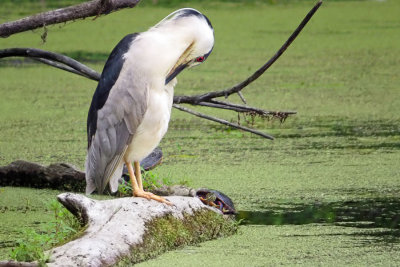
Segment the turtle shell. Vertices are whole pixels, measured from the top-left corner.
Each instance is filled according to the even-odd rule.
[[[228,196],[221,192],[217,190],[209,189],[205,188],[201,188],[196,191],[196,196],[200,198],[204,204],[218,208],[224,214],[235,214],[237,213],[234,206],[233,202]],[[207,201],[207,199],[210,199],[209,194],[213,194],[214,196],[211,201]]]

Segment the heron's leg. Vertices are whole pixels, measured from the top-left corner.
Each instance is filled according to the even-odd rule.
[[[136,161],[134,163],[135,174],[138,185],[141,190],[143,190],[142,177],[141,175],[140,162]]]
[[[132,187],[132,192],[133,196],[135,196],[135,192],[138,191],[139,188],[136,177],[133,170],[132,164],[129,162],[125,162],[125,163],[127,167],[131,183]]]
[[[134,173],[133,167],[131,162],[125,162],[126,166],[127,166],[130,177],[130,179],[132,186],[133,196],[156,200],[156,201],[164,203],[170,205],[172,205],[172,203],[165,199],[159,196],[149,192],[145,192],[144,190],[139,187],[138,182]],[[135,164],[136,166],[136,161]]]

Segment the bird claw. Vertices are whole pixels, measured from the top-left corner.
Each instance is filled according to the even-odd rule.
[[[140,197],[145,198],[149,200],[152,199],[162,203],[166,204],[170,206],[175,206],[171,202],[160,196],[154,194],[150,192],[147,192],[143,190],[138,190],[134,192],[133,196],[138,197]]]

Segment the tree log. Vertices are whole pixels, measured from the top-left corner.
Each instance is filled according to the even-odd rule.
[[[123,8],[136,6],[140,0],[94,0],[76,5],[41,13],[17,20],[0,24],[0,37],[8,37],[13,34],[22,32],[50,25],[93,16],[97,16],[109,13]]]
[[[86,184],[85,181],[85,173],[77,169],[73,166],[65,163],[60,163],[52,164],[48,166],[44,166],[36,163],[19,160],[13,162],[6,166],[0,167],[0,186],[20,186],[38,188],[49,188],[61,190],[65,190],[79,192],[84,192]]]
[[[198,198],[177,196],[165,197],[175,206],[170,206],[151,200],[131,197],[100,201],[91,199],[79,194],[63,193],[58,196],[59,201],[88,227],[81,237],[66,244],[48,251],[50,258],[49,266],[110,266],[122,261],[125,264],[136,263],[155,256],[167,250],[184,245],[191,244],[235,233],[237,229],[236,224],[231,220],[223,216],[219,210],[205,205]]]
[[[17,160],[6,166],[0,166],[0,186],[19,186],[37,188],[47,188],[78,192],[84,192],[86,187],[85,174],[84,172],[67,163],[57,163],[46,166],[31,162],[21,160]],[[159,148],[155,148],[151,154],[141,161],[141,167],[146,171],[152,169],[161,163],[162,159],[162,150]],[[124,168],[123,176],[129,172]]]

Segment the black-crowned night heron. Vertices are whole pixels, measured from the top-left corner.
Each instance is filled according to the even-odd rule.
[[[185,68],[195,66],[206,60],[213,48],[214,42],[214,34],[212,25],[206,16],[194,9],[184,8],[172,13],[146,32],[130,34],[123,38],[113,50],[106,63],[90,106],[87,123],[88,145],[88,152],[86,162],[86,193],[90,194],[95,190],[101,194],[109,182],[112,193],[118,190],[118,180],[121,176],[124,162],[128,168],[134,196],[147,198],[170,204],[167,200],[143,190],[140,167],[140,161],[152,152],[158,145],[167,130],[172,107],[174,87],[177,83],[176,76]],[[134,162],[134,170],[131,163]]]

